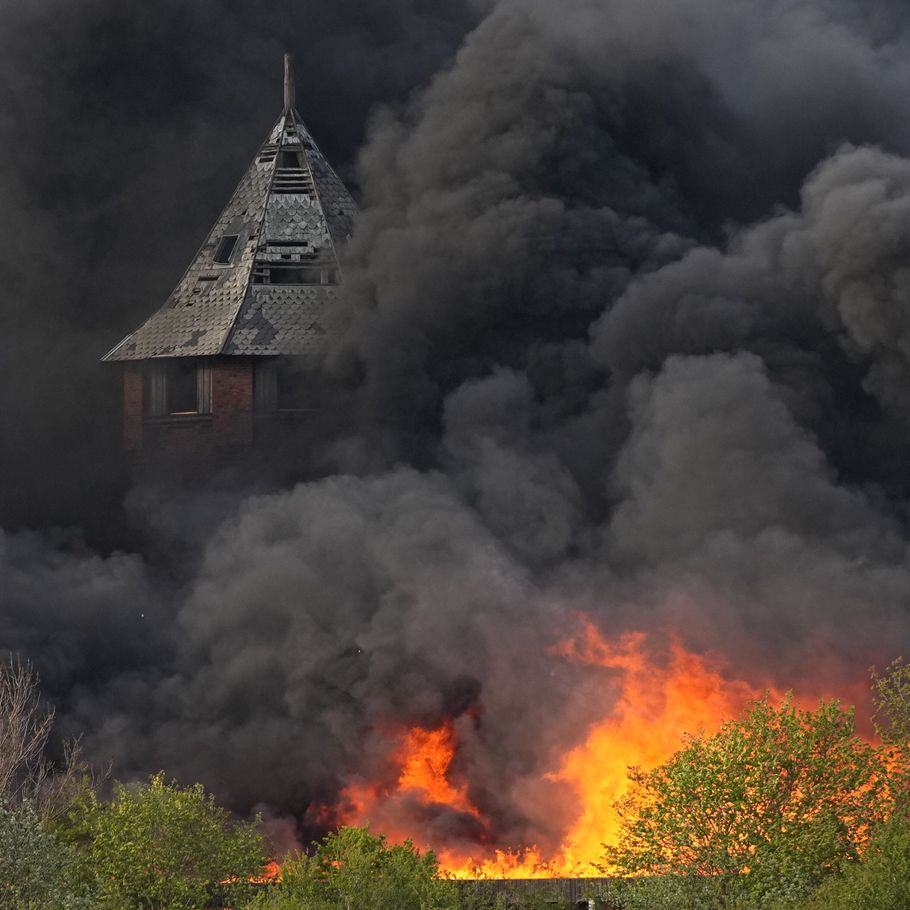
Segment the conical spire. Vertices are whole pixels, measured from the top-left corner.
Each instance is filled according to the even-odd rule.
[[[293,57],[285,54],[285,108],[208,237],[165,305],[138,329],[119,343],[104,359],[114,361],[188,356],[305,354],[321,346],[332,331],[332,306],[342,276],[338,252],[350,235],[357,210],[354,201],[294,110]]]
[[[284,113],[287,114],[295,109],[295,83],[294,60],[293,55],[289,53],[285,53],[284,58]]]

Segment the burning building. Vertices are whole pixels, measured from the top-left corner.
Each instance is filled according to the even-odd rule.
[[[895,328],[906,277],[910,164],[889,151],[838,145],[843,138],[895,148],[893,53],[880,80],[837,77],[825,121],[811,79],[782,83],[777,60],[802,68],[811,40],[793,42],[797,27],[782,29],[780,54],[767,54],[766,36],[782,28],[778,14],[756,24],[764,81],[727,79],[715,56],[721,22],[740,48],[741,20],[720,7],[669,50],[661,17],[645,17],[635,40],[618,37],[605,9],[501,4],[409,108],[376,121],[357,161],[364,216],[344,272],[352,319],[343,339],[363,380],[352,396],[352,434],[324,457],[325,477],[261,496],[240,488],[225,514],[203,497],[133,493],[157,552],[180,553],[173,567],[135,555],[85,559],[18,538],[5,556],[6,644],[37,660],[60,694],[60,714],[122,778],[165,767],[183,781],[204,780],[241,813],[265,806],[304,839],[323,823],[358,822],[438,849],[448,870],[525,876],[545,867],[567,876],[591,866],[616,827],[612,807],[630,765],[663,761],[686,731],[713,728],[766,688],[845,694],[871,663],[883,664],[907,645],[906,419],[908,365]],[[168,304],[107,356],[124,373],[126,445],[136,456],[239,453],[286,421],[309,420],[307,372],[340,319],[338,262],[355,206],[297,118],[289,78],[284,112]],[[676,633],[682,650],[650,660],[621,636]],[[607,644],[565,646],[577,614],[588,616]],[[8,386],[27,404],[34,382],[32,356]],[[847,124],[842,85],[857,85],[855,124]],[[52,175],[44,133],[34,140],[33,158]],[[691,661],[718,652],[727,659],[714,671]],[[881,59],[862,39],[850,59]],[[56,452],[78,436],[53,429]],[[130,237],[143,238],[148,225],[134,215]]]
[[[122,364],[124,441],[127,451],[137,457],[187,455],[208,462],[220,454],[248,447],[278,424],[305,415],[314,408],[315,371],[311,368],[333,330],[333,308],[341,278],[340,251],[350,237],[357,205],[307,129],[295,107],[293,57],[285,55],[284,109],[208,236],[164,306],[105,355],[104,362]]]

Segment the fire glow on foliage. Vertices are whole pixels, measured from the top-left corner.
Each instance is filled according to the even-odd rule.
[[[655,659],[646,634],[628,633],[608,642],[591,621],[583,618],[580,636],[556,644],[553,652],[564,659],[614,671],[619,689],[612,714],[590,727],[583,743],[568,752],[545,778],[569,784],[575,792],[579,813],[557,849],[547,854],[534,844],[517,844],[510,851],[485,846],[481,836],[470,854],[446,848],[436,850],[442,869],[456,877],[518,878],[596,875],[603,844],[614,841],[620,822],[613,804],[626,792],[628,766],[653,767],[670,757],[680,746],[683,733],[712,732],[765,692],[745,681],[731,678],[722,661],[688,652],[676,639],[671,640],[662,659]],[[441,805],[476,818],[484,831],[484,817],[470,797],[470,782],[459,775],[456,760],[459,743],[453,718],[434,730],[404,729],[389,735],[391,761],[400,770],[393,786],[356,782],[343,793],[342,821],[347,824],[372,824],[392,840],[412,839],[418,846],[433,846],[431,834],[422,827],[421,808]],[[411,831],[389,824],[383,805],[393,798],[414,805]]]

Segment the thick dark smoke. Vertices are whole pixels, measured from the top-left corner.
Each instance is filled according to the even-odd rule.
[[[692,649],[721,651],[753,682],[838,691],[910,646],[907,502],[910,449],[910,16],[899,3],[684,0],[504,0],[456,4],[233,4],[226,0],[145,12],[102,2],[4,7],[0,191],[7,205],[0,266],[4,276],[3,452],[6,536],[0,539],[0,645],[34,658],[60,707],[64,732],[86,731],[86,746],[124,777],[159,768],[207,783],[242,812],[256,806],[306,827],[346,784],[383,775],[388,727],[458,720],[460,770],[486,820],[401,804],[392,810],[437,844],[555,845],[572,815],[573,796],[542,776],[612,703],[611,679],[555,658],[550,648],[584,610],[605,630],[677,631]],[[321,476],[288,489],[221,488],[202,491],[117,486],[114,381],[94,360],[164,296],[276,113],[277,59],[285,42],[301,61],[298,107],[358,191],[364,207],[345,272],[349,330],[325,366],[351,392],[347,430],[317,445]]]

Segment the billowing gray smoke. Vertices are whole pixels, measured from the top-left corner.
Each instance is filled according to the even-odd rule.
[[[364,209],[346,273],[349,329],[325,369],[353,386],[348,429],[319,445],[322,479],[254,495],[243,489],[130,491],[125,515],[96,510],[84,520],[116,545],[124,525],[141,541],[140,555],[94,555],[71,534],[9,533],[1,542],[0,645],[34,658],[61,707],[65,731],[85,730],[87,747],[124,777],[164,766],[183,779],[202,779],[236,807],[303,819],[312,804],[333,804],[345,783],[387,771],[382,729],[459,718],[459,767],[486,822],[440,808],[397,807],[434,843],[556,844],[571,814],[572,795],[541,776],[612,704],[610,679],[556,658],[550,648],[584,610],[609,634],[634,628],[678,632],[692,649],[721,651],[755,682],[836,689],[910,647],[907,507],[910,424],[910,83],[908,17],[899,3],[684,0],[486,0],[432,15],[410,4],[362,32],[332,20],[317,49],[314,132],[356,144],[344,98],[361,114],[372,100],[391,102],[374,113],[355,171]],[[6,243],[15,338],[49,340],[72,353],[88,331],[113,341],[132,318],[113,317],[126,278],[131,314],[168,283],[189,247],[171,208],[123,208],[128,233],[113,242],[132,272],[120,274],[102,236],[109,214],[84,210],[90,238],[61,240],[59,269],[83,269],[74,286],[29,284],[15,268],[23,248]],[[4,399],[21,394],[30,405],[3,411],[16,484],[42,489],[96,476],[59,459],[62,429],[33,412],[57,392],[21,344]],[[242,168],[219,144],[239,129],[211,100],[230,81],[224,73],[200,95],[151,111],[159,134],[141,133],[149,181],[168,187],[175,153],[189,154],[195,179],[207,163]],[[289,4],[271,4],[260,22],[209,4],[222,35],[248,34],[244,59],[254,68],[282,28],[304,28]],[[114,24],[122,49],[150,40],[136,16],[95,3],[71,18],[83,40]],[[14,210],[37,238],[68,234],[59,210],[27,194]],[[67,174],[74,212],[89,204],[78,182],[95,167],[80,144]],[[196,67],[185,35],[162,32],[185,67],[175,91]],[[231,100],[251,110],[266,82],[258,71]],[[102,287],[72,258],[100,247]],[[5,151],[2,193],[24,185]],[[388,82],[375,85],[374,61],[395,62]],[[44,499],[28,523],[40,526],[50,508]],[[118,174],[117,194],[143,189]]]

